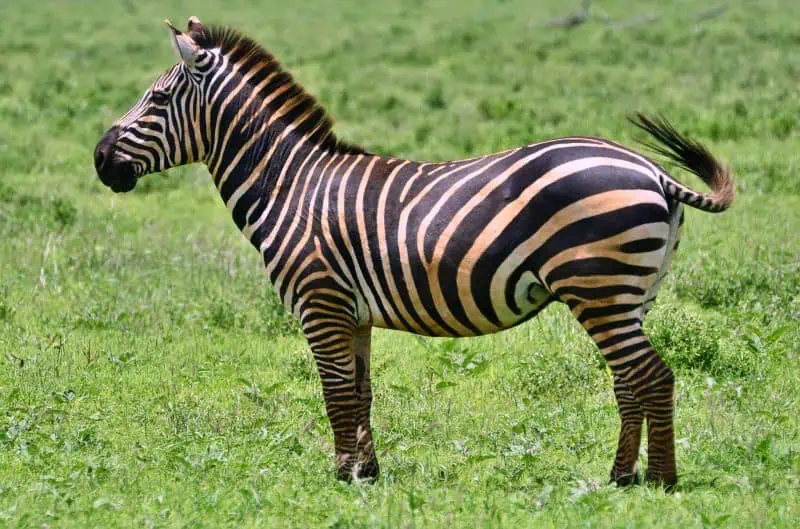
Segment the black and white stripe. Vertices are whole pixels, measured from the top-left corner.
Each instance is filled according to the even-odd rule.
[[[595,341],[613,370],[623,429],[612,476],[619,484],[633,481],[642,421],[648,419],[650,458],[648,478],[670,484],[676,481],[672,425],[673,374],[656,354],[642,330],[642,318],[653,303],[680,237],[683,204],[713,212],[725,209],[734,199],[731,176],[703,147],[679,135],[668,123],[639,116],[635,122],[660,142],[659,150],[701,177],[714,191],[704,196],[682,185],[649,159],[612,142],[592,137],[562,138],[462,161],[423,163],[378,156],[339,141],[325,112],[264,49],[232,30],[205,27],[193,18],[186,33],[171,29],[181,61],[158,80],[98,145],[98,174],[114,189],[129,190],[127,166],[136,176],[191,162],[205,162],[237,226],[263,256],[267,272],[284,305],[298,317],[317,363],[336,444],[336,463],[341,478],[378,476],[369,418],[371,401],[369,374],[370,328],[383,327],[432,336],[474,336],[507,329],[534,316],[552,301],[565,302]]]

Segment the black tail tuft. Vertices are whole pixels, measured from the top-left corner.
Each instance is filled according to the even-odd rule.
[[[651,119],[638,112],[635,116],[628,118],[632,123],[652,136],[655,142],[642,141],[646,147],[670,160],[686,170],[698,176],[712,189],[713,193],[709,195],[698,195],[676,181],[672,182],[682,191],[701,197],[710,202],[708,209],[693,201],[683,200],[683,196],[675,195],[679,200],[685,201],[691,205],[712,211],[720,211],[725,209],[733,202],[734,194],[734,182],[727,167],[723,166],[703,145],[696,141],[682,135],[665,119],[660,117]]]

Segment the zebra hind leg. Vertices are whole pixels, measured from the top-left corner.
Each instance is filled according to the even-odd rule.
[[[640,318],[641,306],[634,308],[629,305],[609,305],[602,308],[589,308],[574,306],[573,311],[597,344],[615,377],[615,390],[622,422],[620,441],[611,477],[620,485],[628,484],[636,480],[635,465],[638,452],[642,415],[646,419],[648,435],[648,456],[647,481],[660,484],[668,489],[677,483],[677,473],[675,460],[673,423],[674,407],[674,377],[671,370],[658,355],[643,332]],[[598,315],[603,313],[605,317],[588,317]],[[622,307],[626,308],[625,312],[617,311]]]
[[[641,407],[625,381],[620,376],[614,375],[614,391],[621,420],[621,424],[617,451],[611,473],[610,480],[621,486],[636,485],[640,483],[640,478],[636,468],[640,445],[642,424],[644,420],[644,414]]]

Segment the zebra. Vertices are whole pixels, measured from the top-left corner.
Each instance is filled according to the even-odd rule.
[[[612,373],[621,427],[610,480],[624,486],[641,481],[636,467],[643,423],[647,423],[649,459],[645,479],[670,489],[677,481],[673,430],[674,374],[653,348],[641,326],[679,244],[685,205],[708,212],[722,212],[734,202],[734,181],[730,171],[701,144],[680,134],[667,120],[637,114],[628,118],[652,137],[649,148],[702,179],[712,192],[701,194],[680,183],[655,161],[612,141],[590,136],[562,137],[473,158],[446,162],[421,162],[377,155],[336,138],[328,114],[263,47],[233,28],[203,25],[197,17],[191,17],[185,32],[166,21],[179,61],[151,84],[139,101],[104,134],[93,153],[98,178],[115,192],[130,192],[143,175],[194,162],[204,162],[237,227],[262,255],[269,280],[285,308],[298,319],[317,366],[334,439],[334,463],[339,480],[375,480],[379,472],[370,419],[372,396],[370,377],[371,329],[377,327],[437,337],[467,337],[497,332],[521,324],[555,301],[565,304],[599,348]]]

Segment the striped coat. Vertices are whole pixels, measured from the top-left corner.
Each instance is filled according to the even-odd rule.
[[[501,331],[530,319],[552,301],[564,302],[598,345],[613,372],[622,425],[611,478],[621,484],[634,483],[641,427],[647,420],[649,451],[648,479],[671,486],[677,480],[672,423],[674,376],[649,343],[641,327],[679,242],[684,204],[713,213],[727,208],[733,200],[733,179],[704,147],[680,134],[665,121],[638,116],[633,121],[653,137],[655,150],[702,178],[713,190],[705,195],[685,187],[651,159],[610,141],[591,137],[560,138],[466,160],[427,164],[375,155],[336,139],[326,113],[263,48],[233,30],[204,26],[193,16],[185,33],[169,25],[181,61],[153,83],[138,103],[104,134],[94,153],[98,177],[115,191],[130,191],[142,175],[191,162],[205,162],[237,226],[263,256],[268,275],[286,308],[298,317],[319,369],[328,413],[334,433],[339,478],[376,478],[378,471],[370,424],[372,394],[369,374],[370,332],[376,326],[431,336],[473,336]]]

